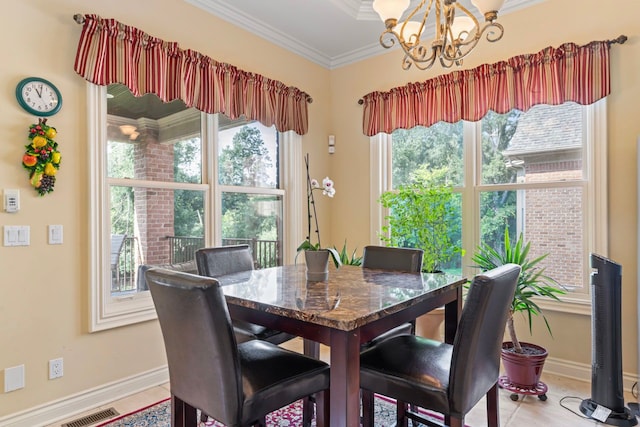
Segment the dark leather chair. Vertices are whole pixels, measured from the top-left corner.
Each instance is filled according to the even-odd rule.
[[[224,275],[246,271],[254,270],[254,263],[250,247],[246,245],[236,245],[216,247],[202,248],[196,251],[195,256],[198,274],[202,276],[213,277],[218,277]],[[234,327],[238,332],[243,331],[244,333],[253,335],[258,339],[267,341],[276,344],[280,344],[294,338],[294,335],[271,329],[258,325],[243,321],[233,320]]]
[[[362,267],[366,268],[395,271],[420,273],[422,268],[423,255],[423,251],[420,249],[393,247],[389,247],[369,245],[364,248],[363,252]],[[415,320],[394,328],[380,335],[367,343],[363,344],[362,349],[367,348],[390,337],[406,334],[415,334]]]
[[[197,426],[197,408],[228,426],[265,426],[265,415],[311,394],[317,393],[318,424],[328,422],[329,409],[325,391],[329,388],[330,377],[329,366],[324,362],[281,348],[274,344],[259,340],[252,340],[238,344],[236,340],[222,288],[217,280],[192,274],[161,269],[152,269],[146,272],[146,278],[156,309],[164,340],[168,363],[172,404],[172,427]]]
[[[501,347],[506,322],[521,267],[514,264],[508,264],[476,276],[470,286],[453,345],[435,341],[413,335],[403,335],[386,340],[361,353],[361,364],[360,377],[363,399],[363,426],[373,426],[373,392],[397,399],[397,426],[408,426],[408,418],[430,425],[417,413],[408,410],[407,404],[430,409],[444,415],[445,424],[452,427],[463,427],[465,414],[469,412],[485,394],[487,399],[487,426],[499,427],[498,394],[497,380],[499,376]]]

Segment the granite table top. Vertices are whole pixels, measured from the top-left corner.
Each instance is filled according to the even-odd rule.
[[[361,268],[357,266],[344,265],[337,269],[331,266],[327,281],[308,281],[306,277],[306,269],[304,265],[288,265],[227,275],[216,278],[221,282],[228,304],[254,309],[310,323],[347,331],[353,330],[364,325],[464,284],[467,280],[458,276],[443,274],[410,273]]]

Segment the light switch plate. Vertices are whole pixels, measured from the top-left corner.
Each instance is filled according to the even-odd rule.
[[[58,244],[62,244],[63,242],[63,226],[61,225],[49,225],[48,228],[48,243],[51,245]]]
[[[30,226],[8,226],[4,225],[4,246],[30,246]]]

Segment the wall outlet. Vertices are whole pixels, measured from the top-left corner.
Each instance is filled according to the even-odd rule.
[[[55,379],[63,376],[63,358],[59,358],[55,359],[49,360],[49,379]]]

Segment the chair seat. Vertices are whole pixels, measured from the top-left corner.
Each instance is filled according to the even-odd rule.
[[[245,396],[243,422],[249,424],[270,412],[275,408],[283,407],[310,394],[324,390],[329,387],[330,370],[328,365],[322,361],[287,350],[265,341],[253,340],[238,345],[238,352],[241,368],[243,389]]]
[[[448,413],[450,407],[447,392],[449,385],[449,377],[453,346],[448,344],[413,335],[403,335],[383,341],[361,353],[361,388],[385,395],[394,397],[399,400],[426,407],[441,413]]]

